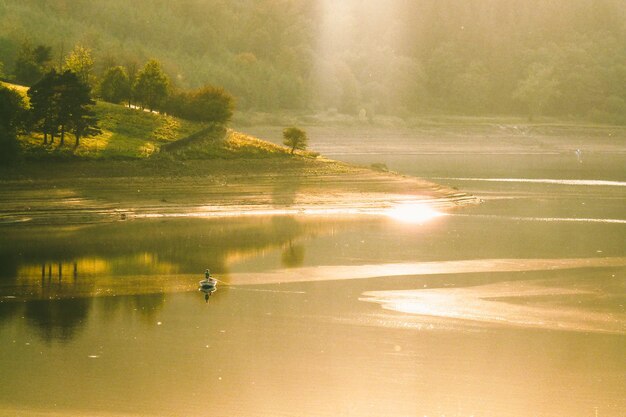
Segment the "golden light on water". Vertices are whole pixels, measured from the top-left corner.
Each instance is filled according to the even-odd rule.
[[[422,224],[430,221],[438,217],[446,215],[433,209],[433,208],[423,204],[409,203],[404,203],[395,206],[386,211],[385,215],[397,221],[405,223],[416,224]]]
[[[556,329],[563,331],[594,332],[612,334],[625,334],[626,330],[623,325],[624,315],[616,313],[609,315],[587,308],[597,296],[592,289],[575,289],[562,286],[552,286],[547,282],[539,282],[531,280],[504,282],[461,288],[445,288],[379,291],[366,292],[359,300],[379,304],[384,309],[413,315],[443,318],[453,320],[468,320],[502,326],[549,329]],[[549,299],[557,299],[559,296],[578,300],[578,304],[563,308],[545,302]]]

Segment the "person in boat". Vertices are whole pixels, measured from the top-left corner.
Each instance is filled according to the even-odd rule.
[[[199,283],[203,286],[215,286],[217,280],[212,277],[211,277],[209,269],[206,269],[205,272],[205,279]]]

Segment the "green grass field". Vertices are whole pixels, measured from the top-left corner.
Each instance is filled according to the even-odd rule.
[[[103,132],[101,135],[83,140],[80,146],[73,152],[77,155],[110,158],[120,157],[137,158],[147,157],[158,151],[161,146],[188,136],[199,130],[203,129],[205,125],[180,119],[170,116],[147,112],[118,105],[102,102],[98,102],[96,106],[96,113],[100,121],[100,126]]]
[[[147,112],[118,105],[98,101],[95,108],[102,134],[92,137],[82,138],[78,147],[74,146],[75,141],[73,135],[67,135],[64,147],[59,145],[59,138],[55,138],[55,143],[51,145],[42,145],[43,139],[42,134],[33,134],[21,138],[26,153],[35,156],[43,156],[47,154],[54,156],[74,156],[91,159],[126,158],[146,158],[159,150],[160,146],[183,138],[205,127],[201,124],[183,120],[170,116]]]

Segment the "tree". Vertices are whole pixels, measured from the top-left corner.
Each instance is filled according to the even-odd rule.
[[[121,66],[116,66],[108,69],[103,77],[99,87],[99,95],[104,100],[113,103],[119,103],[125,100],[129,100],[132,90],[129,77],[125,68]]]
[[[233,115],[234,101],[233,97],[227,92],[224,89],[207,85],[197,90],[189,92],[180,92],[171,96],[168,100],[166,110],[170,113],[186,119],[205,122],[223,124],[227,123]]]
[[[210,86],[206,86],[191,93],[190,102],[191,106],[190,111],[191,120],[196,120],[224,124],[230,121],[233,114],[234,104],[233,97],[222,88]]]
[[[283,251],[281,255],[281,264],[288,268],[292,268],[302,266],[304,261],[305,253],[305,249],[303,245],[294,245],[292,241],[290,240],[287,246]]]
[[[0,161],[8,161],[16,155],[19,147],[17,140],[17,135],[22,128],[25,120],[25,107],[23,99],[20,93],[12,89],[0,85]]]
[[[77,44],[66,59],[65,64],[66,68],[75,73],[81,82],[87,85],[92,85],[93,80],[93,76],[92,74],[94,63],[91,49],[85,47],[79,44]]]
[[[56,87],[59,82],[59,75],[56,70],[52,69],[30,88],[27,93],[30,101],[30,127],[35,130],[43,133],[43,145],[48,144],[48,135],[50,135],[50,144],[54,143],[54,138],[59,129],[57,109],[60,97]]]
[[[301,150],[305,150],[308,144],[308,137],[304,131],[296,127],[288,127],[283,130],[283,144],[291,148],[292,155],[296,149]]]
[[[135,100],[139,103],[142,108],[146,108],[153,110],[161,107],[168,95],[169,80],[167,76],[163,71],[159,62],[155,60],[150,60],[138,74],[133,88]]]
[[[70,122],[70,128],[75,137],[75,147],[79,147],[80,139],[83,137],[96,136],[102,132],[98,125],[98,120],[93,109],[89,105],[82,107],[80,112],[73,117]]]
[[[60,76],[59,81],[58,88],[60,92],[60,98],[58,102],[58,122],[60,126],[61,136],[60,144],[64,145],[64,135],[67,130],[75,135],[76,141],[75,146],[78,146],[81,137],[101,133],[97,126],[97,120],[95,113],[92,109],[96,102],[91,97],[91,90],[89,86],[80,80],[78,76],[74,72],[67,70]]]

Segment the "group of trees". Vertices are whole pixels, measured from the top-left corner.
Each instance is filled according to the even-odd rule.
[[[163,70],[160,63],[154,59],[147,62],[143,68],[137,73],[134,80],[129,77],[127,69],[123,66],[115,66],[108,69],[105,73],[99,85],[99,95],[103,100],[115,103],[120,103],[124,101],[135,104],[141,108],[163,111],[176,116],[190,120],[217,123],[227,123],[233,115],[234,103],[233,97],[222,88],[206,85],[196,90],[184,90],[175,88]]]
[[[91,97],[91,93],[89,85],[82,81],[77,74],[70,70],[59,73],[53,69],[46,74],[27,91],[30,102],[30,116],[29,121],[31,129],[43,133],[43,144],[53,144],[56,135],[60,136],[60,145],[64,145],[66,132],[71,132],[75,138],[75,146],[79,146],[80,138],[86,136],[92,136],[100,133],[93,107],[96,103]]]
[[[64,39],[92,46],[94,58],[93,74],[103,80],[111,67],[124,66],[129,79],[124,96],[137,85],[138,69],[148,56],[158,57],[165,73],[171,75],[179,89],[196,89],[210,82],[224,87],[236,97],[240,109],[270,111],[283,109],[320,110],[334,108],[343,113],[394,114],[407,115],[425,112],[476,114],[517,114],[569,116],[626,122],[626,3],[622,0],[465,0],[389,0],[384,2],[284,0],[232,1],[222,0],[150,0],[94,2],[75,0],[69,8],[66,1],[6,0],[0,3],[0,60],[5,62],[5,73],[19,66],[22,79],[49,63],[46,50],[21,51],[16,27],[57,46]],[[152,86],[147,95],[132,95],[139,105],[161,108],[159,84]],[[116,79],[123,79],[118,68]]]
[[[119,65],[108,68],[100,80],[93,74],[94,61],[90,49],[77,45],[66,58],[59,70],[51,62],[52,48],[42,44],[32,48],[28,42],[23,42],[20,57],[15,65],[12,80],[30,85],[27,93],[29,106],[18,91],[0,85],[0,159],[7,160],[12,158],[18,150],[17,139],[18,134],[28,132],[42,133],[44,145],[52,145],[59,136],[59,146],[64,146],[67,133],[71,133],[75,140],[75,147],[79,146],[81,138],[101,134],[94,108],[95,102],[92,96],[92,86],[96,86],[96,92],[103,100],[115,103],[127,102],[143,109],[163,111],[190,120],[219,123],[226,123],[232,117],[234,105],[233,97],[223,89],[207,85],[196,90],[186,91],[174,88],[158,61],[150,60],[131,78],[127,69]],[[0,77],[4,77],[3,69],[0,65]]]
[[[100,79],[94,75],[94,61],[91,50],[79,44],[57,66],[52,63],[52,47],[42,44],[34,47],[27,41],[23,41],[10,80],[30,86],[27,93],[31,105],[27,108],[21,96],[17,91],[4,87],[0,89],[0,107],[2,118],[0,129],[0,158],[10,158],[17,150],[17,135],[22,131],[32,131],[42,133],[44,145],[53,144],[57,135],[61,146],[65,144],[66,133],[73,133],[76,148],[80,143],[80,138],[101,133],[93,107],[95,103],[92,93],[106,101],[117,103],[127,102],[143,109],[163,111],[190,120],[220,123],[227,123],[233,115],[234,99],[225,90],[207,85],[199,89],[188,91],[175,88],[157,60],[150,60],[131,77],[127,68],[119,65],[109,67]],[[0,64],[0,78],[7,78],[2,67]]]
[[[174,85],[163,69],[161,63],[154,59],[148,60],[138,72],[135,65],[130,69],[122,65],[114,65],[107,68],[101,77],[96,76],[94,72],[95,65],[92,50],[80,44],[76,45],[67,57],[62,57],[60,65],[53,65],[52,58],[53,48],[43,44],[33,47],[30,42],[23,40],[12,76],[12,80],[24,85],[32,85],[45,77],[51,78],[50,71],[65,73],[68,69],[85,86],[93,88],[95,95],[108,102],[133,104],[142,109],[162,111],[191,120],[222,123],[229,121],[232,116],[234,105],[233,97],[223,89],[207,85],[195,90],[184,90]]]
[[[129,71],[123,66],[114,66],[107,69],[102,78],[99,84],[98,93],[103,100],[114,103],[120,103],[126,101],[129,105],[133,103],[137,104],[142,109],[146,108],[150,110],[161,110],[166,102],[171,84],[169,78],[163,71],[159,62],[155,60],[150,60],[145,65],[134,77],[129,76]]]
[[[128,102],[129,105],[135,103],[142,109],[146,108],[150,110],[158,110],[162,109],[168,96],[170,85],[169,77],[164,73],[159,62],[155,60],[150,60],[145,65],[134,77],[129,76],[129,72],[126,67],[119,65],[108,68],[104,74],[98,86],[98,94],[103,100],[114,103]]]
[[[0,102],[2,125],[0,129],[0,158],[8,160],[14,157],[18,150],[17,136],[22,133],[35,132],[43,134],[43,145],[53,144],[57,135],[60,139],[59,144],[64,145],[67,132],[73,134],[77,147],[82,137],[99,134],[98,122],[93,107],[95,103],[91,96],[91,69],[93,65],[89,49],[77,45],[69,54],[58,71],[53,62],[53,52],[52,47],[42,44],[33,47],[28,41],[22,41],[10,80],[30,87],[27,92],[28,104],[18,91],[4,86],[0,87]],[[10,78],[0,70],[0,78]]]
[[[168,95],[170,84],[169,79],[162,69],[160,63],[155,60],[148,61],[142,70],[130,77],[125,66],[112,66],[106,69],[100,80],[94,73],[94,60],[92,50],[80,44],[75,45],[72,51],[65,57],[61,57],[57,66],[52,61],[53,47],[42,44],[33,47],[28,40],[24,40],[21,44],[12,75],[11,80],[19,84],[31,86],[53,70],[62,73],[67,70],[71,71],[83,85],[90,87],[98,95],[106,101],[117,103],[127,101],[130,105],[133,100],[142,108],[153,110],[162,108]]]
[[[81,82],[87,85],[93,85],[93,77],[92,72],[94,64],[90,49],[78,44],[74,48],[66,57],[62,56],[59,64],[57,66],[53,61],[53,50],[51,46],[44,44],[33,46],[29,40],[23,39],[18,50],[16,59],[14,65],[12,81],[22,85],[31,85],[38,81],[48,72],[52,69],[58,69],[60,72],[66,69],[70,70],[77,75]]]
[[[66,134],[71,132],[75,139],[75,146],[79,146],[81,137],[99,134],[98,122],[93,107],[95,103],[90,94],[90,87],[79,79],[78,75],[69,70],[59,73],[53,68],[28,89],[27,93],[29,105],[19,91],[0,84],[0,160],[6,161],[14,158],[19,149],[17,138],[19,134],[30,132],[38,132],[43,134],[43,145],[53,144],[57,135],[60,139],[59,146],[64,145]]]
[[[11,159],[17,151],[17,134],[28,131],[40,132],[43,136],[43,145],[51,145],[55,143],[55,138],[59,136],[59,146],[64,146],[67,133],[71,133],[75,140],[75,147],[79,146],[81,137],[93,136],[101,133],[96,115],[93,108],[95,103],[91,95],[91,89],[87,81],[71,70],[58,72],[53,68],[44,75],[27,90],[29,105],[28,109],[21,94],[16,90],[0,85],[0,160]],[[190,120],[223,123],[231,118],[233,111],[233,98],[222,89],[209,86],[193,91],[170,93],[168,89],[168,81],[156,61],[151,61],[138,74],[134,92],[141,91],[143,95],[135,95],[142,105],[152,109],[157,108]],[[108,92],[106,98],[111,101],[130,100],[131,88],[124,67],[113,67],[102,81],[101,90]]]

